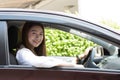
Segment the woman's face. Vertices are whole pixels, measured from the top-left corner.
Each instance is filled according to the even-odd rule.
[[[38,47],[41,43],[43,40],[43,29],[39,26],[35,26],[31,27],[31,28],[28,32],[28,40],[31,47],[32,48]]]

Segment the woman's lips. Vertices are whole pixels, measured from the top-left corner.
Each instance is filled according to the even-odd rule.
[[[34,40],[32,41],[36,44],[39,44],[40,41],[36,41]]]

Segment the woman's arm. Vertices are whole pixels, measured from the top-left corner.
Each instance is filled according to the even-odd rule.
[[[74,63],[67,62],[62,60],[62,59],[53,58],[53,57],[39,56],[34,55],[29,49],[24,49],[26,48],[19,50],[17,53],[16,57],[19,64],[24,65],[30,65],[36,67],[42,67],[49,68],[57,66],[59,66],[62,67],[60,66],[65,67],[73,67],[77,65]]]

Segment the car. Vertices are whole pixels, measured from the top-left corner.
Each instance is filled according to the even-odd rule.
[[[119,67],[120,63],[119,59],[120,51],[120,33],[118,33],[113,30],[107,28],[98,24],[82,19],[81,19],[76,16],[70,15],[63,13],[47,11],[43,11],[24,9],[0,9],[0,79],[3,80],[10,80],[8,79],[15,80],[24,80],[22,79],[29,80],[81,80],[120,80],[120,72]],[[20,65],[18,64],[14,54],[14,48],[16,47],[17,43],[21,41],[20,37],[20,33],[23,25],[26,21],[34,21],[42,23],[45,27],[56,29],[82,37],[95,43],[98,46],[94,46],[87,56],[83,61],[81,65],[84,65],[85,68],[73,67],[60,67],[44,68],[32,67],[28,65]],[[53,57],[60,58],[66,60],[72,60],[76,58],[76,57],[53,56],[51,56]],[[118,61],[116,63],[115,59],[116,60]],[[98,55],[100,56],[96,56],[96,54]],[[108,63],[110,64],[105,64]]]

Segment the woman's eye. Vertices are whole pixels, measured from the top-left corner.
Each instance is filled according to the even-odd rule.
[[[40,33],[40,35],[43,35],[43,33]]]
[[[31,34],[35,34],[37,33],[33,33]]]

